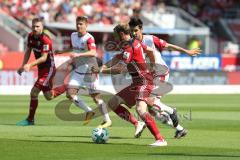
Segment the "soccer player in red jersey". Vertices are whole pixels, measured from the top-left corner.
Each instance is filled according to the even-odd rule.
[[[118,24],[114,29],[114,35],[116,39],[121,41],[123,45],[121,47],[121,53],[115,57],[101,68],[100,73],[113,74],[121,73],[126,68],[132,78],[132,84],[119,92],[109,100],[108,105],[115,113],[123,119],[137,126],[138,120],[122,105],[125,104],[130,108],[136,104],[136,110],[138,114],[145,123],[147,127],[154,136],[156,140],[151,146],[165,146],[168,144],[161,135],[157,127],[156,123],[154,119],[150,114],[147,109],[147,102],[149,98],[153,88],[153,78],[152,74],[148,69],[143,53],[143,51],[146,53],[152,63],[152,66],[154,66],[154,61],[153,50],[145,45],[141,43],[137,40],[131,38],[130,33],[130,27],[126,24]]]
[[[129,22],[129,24],[133,36],[144,44],[150,47],[154,50],[154,54],[155,60],[156,65],[166,67],[166,73],[162,73],[158,74],[158,71],[155,71],[155,78],[154,82],[164,81],[168,81],[169,75],[169,70],[166,64],[161,55],[161,51],[165,49],[166,48],[174,50],[179,51],[182,53],[185,53],[190,56],[194,56],[200,54],[201,50],[197,48],[192,50],[187,50],[183,48],[176,45],[171,44],[155,36],[151,35],[143,35],[143,24],[140,18],[131,18]],[[149,108],[152,112],[151,113],[155,114],[156,119],[160,119],[167,122],[172,127],[176,128],[175,138],[180,138],[186,135],[187,134],[187,130],[182,127],[179,123],[178,121],[176,109],[174,109],[166,105],[160,101],[161,96],[157,96],[159,97],[156,97],[153,103],[153,107]]]
[[[30,94],[31,97],[29,109],[29,113],[27,119],[24,120],[17,123],[16,125],[23,126],[34,125],[34,120],[35,112],[38,106],[38,96],[41,91],[43,92],[44,96],[47,100],[50,100],[56,97],[65,92],[66,89],[65,85],[62,85],[53,89],[52,88],[52,81],[56,71],[52,49],[52,41],[50,37],[43,32],[44,27],[42,18],[34,18],[32,21],[32,31],[28,36],[27,45],[22,65],[17,71],[20,76],[24,71],[29,71],[32,67],[37,66],[38,68],[38,78],[33,87]],[[34,52],[34,55],[36,60],[32,62],[28,63],[29,58],[32,51]]]

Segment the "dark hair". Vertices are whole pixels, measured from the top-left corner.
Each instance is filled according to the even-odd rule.
[[[128,23],[131,28],[134,27],[139,26],[140,29],[142,29],[143,23],[141,19],[136,17],[132,17],[129,22],[130,23]]]
[[[119,24],[115,27],[114,28],[114,32],[120,34],[118,33],[122,32],[126,34],[130,34],[130,28],[128,24]]]
[[[80,21],[84,21],[86,24],[88,22],[88,18],[85,16],[79,16],[76,18],[76,22]]]
[[[44,19],[40,17],[41,18],[38,17],[33,19],[32,20],[32,24],[39,22],[41,22],[44,26]]]

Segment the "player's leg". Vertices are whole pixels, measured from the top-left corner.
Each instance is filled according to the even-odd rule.
[[[73,102],[76,106],[85,111],[86,115],[85,113],[85,118],[83,124],[84,125],[88,124],[90,119],[92,118],[90,117],[93,117],[95,113],[91,110],[93,109],[89,107],[80,97],[79,95],[78,97],[78,93],[79,89],[75,88],[68,88],[67,91],[66,97]]]
[[[163,111],[161,111],[161,109],[159,107],[155,106],[149,106],[148,104],[148,110],[151,115],[155,117],[155,119],[163,123],[164,124],[166,124],[172,127],[173,127],[172,121],[168,113],[167,113]]]
[[[44,96],[46,99],[47,100],[51,100],[59,96],[65,92],[66,90],[66,85],[63,85],[56,87],[48,91],[43,92]]]
[[[155,138],[156,140],[156,142],[150,145],[153,146],[166,146],[167,144],[167,143],[162,136],[159,131],[157,127],[156,123],[154,119],[147,110],[147,105],[145,101],[141,100],[137,100],[136,109],[136,110],[138,114],[145,123],[147,127]]]
[[[66,97],[73,102],[76,106],[80,108],[86,112],[89,112],[93,110],[78,96],[78,93],[79,89],[75,88],[68,88],[67,91]]]
[[[112,122],[109,116],[107,106],[101,97],[100,93],[93,93],[93,91],[90,95],[93,99],[93,100],[98,106],[100,110],[101,113],[102,111],[103,118],[104,118],[102,123],[97,127],[104,128],[108,127],[112,125]]]
[[[27,119],[25,119],[17,123],[16,125],[21,126],[25,126],[34,125],[34,118],[36,110],[38,106],[38,96],[41,90],[38,88],[34,86],[31,90],[30,97],[31,99],[30,100],[29,109],[29,113]]]
[[[57,97],[62,94],[66,91],[67,87],[65,84],[63,84],[57,87],[53,88],[53,79],[56,74],[56,72],[55,68],[51,69],[53,70],[53,71],[49,73],[53,73],[48,75],[43,85],[42,91],[43,91],[44,96],[46,99],[47,100],[51,100]]]
[[[122,90],[114,96],[109,100],[108,105],[118,116],[124,120],[129,122],[135,126],[135,135],[134,133],[135,138],[138,138],[142,135],[141,134],[145,127],[145,123],[140,121],[137,121],[139,120],[122,105],[125,104],[128,106],[134,106],[136,102],[135,100],[136,92],[135,92],[131,90],[132,86],[129,86]]]
[[[176,128],[175,136],[173,137],[178,138],[184,137],[187,133],[187,130],[182,127],[179,123],[178,115],[177,114],[177,110],[172,108],[161,102],[160,98],[158,97],[156,97],[154,101],[154,105],[155,111],[159,113],[160,114],[162,113],[160,112],[166,113],[168,114],[172,122],[172,125],[168,120],[168,124],[169,124],[175,128]]]
[[[79,90],[79,87],[80,89],[82,85],[83,87],[82,83],[84,76],[73,71],[71,74],[70,79],[68,83],[67,94],[66,93],[67,98],[71,100],[76,106],[82,109],[86,112],[89,112],[93,110],[82,100],[78,94]]]
[[[131,113],[130,113],[128,109],[127,109],[121,104],[124,104],[125,103],[123,99],[116,95],[114,96],[109,100],[108,105],[111,109],[112,110],[121,118],[126,121],[130,122],[131,123],[135,126],[137,126],[138,122],[137,118]]]

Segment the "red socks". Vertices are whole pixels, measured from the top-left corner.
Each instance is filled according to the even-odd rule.
[[[33,121],[34,120],[34,116],[38,105],[38,98],[35,98],[31,97],[29,109],[29,114],[27,120],[29,121]]]
[[[146,113],[145,113],[141,116],[140,116],[141,118],[145,123],[147,127],[154,136],[156,140],[161,140],[165,139],[163,138],[158,130],[157,126],[155,121],[147,111]]]

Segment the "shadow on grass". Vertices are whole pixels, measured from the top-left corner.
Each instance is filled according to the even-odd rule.
[[[240,156],[240,155],[228,155],[231,153],[227,154],[220,154],[202,153],[204,154],[197,153],[180,153],[179,151],[174,153],[173,152],[172,150],[168,151],[170,150],[168,149],[173,147],[149,147],[147,148],[158,149],[162,149],[158,151],[160,152],[154,153],[155,152],[149,153],[143,153],[135,152],[137,153],[129,152],[131,153],[126,153],[124,154],[130,155],[141,154],[151,156],[160,156],[158,157],[162,156],[175,157],[203,157],[220,158],[239,158]],[[171,152],[172,153],[165,153],[167,152]],[[151,152],[151,151],[152,150],[148,151]],[[209,150],[210,152],[210,147]],[[187,150],[185,151],[187,152]]]
[[[7,140],[22,142],[27,142],[32,143],[36,142],[47,143],[67,143],[72,144],[70,143],[75,144],[90,144],[99,145],[103,145],[112,146],[110,145],[119,146],[123,145],[126,146],[130,146],[128,145],[135,146],[147,146],[143,144],[124,143],[112,143],[108,142],[104,144],[97,144],[91,141],[91,137],[87,137],[90,139],[88,141],[66,141],[58,140],[54,141],[44,140],[30,140],[16,139],[18,140],[14,139],[9,139]]]
[[[91,138],[91,136],[87,136],[79,135],[80,136],[72,135],[50,135],[52,136],[46,135],[32,135],[32,137],[44,137],[49,138],[53,137],[52,138],[56,137],[69,138],[79,138],[77,137],[82,138]],[[127,139],[136,139],[133,137],[122,137],[114,136],[110,136],[110,139],[124,139],[122,140]],[[154,139],[151,137],[143,137],[140,139]]]

